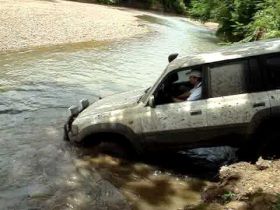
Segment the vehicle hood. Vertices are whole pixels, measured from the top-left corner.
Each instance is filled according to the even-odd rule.
[[[145,93],[145,89],[137,89],[139,90],[135,90],[118,94],[113,95],[105,97],[93,103],[79,114],[79,117],[84,117],[100,113],[108,112],[116,110],[122,109],[136,105],[141,96]]]

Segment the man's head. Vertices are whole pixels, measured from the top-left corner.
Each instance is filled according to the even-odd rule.
[[[196,70],[193,70],[189,75],[189,79],[191,84],[194,85],[198,84],[201,80],[202,76],[201,77],[201,72]]]

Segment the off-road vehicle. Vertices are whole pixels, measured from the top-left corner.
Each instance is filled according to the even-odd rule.
[[[138,153],[165,150],[179,150],[197,147],[224,145],[232,145],[239,146],[246,142],[256,139],[256,136],[261,136],[264,141],[268,141],[267,137],[277,139],[279,135],[278,120],[280,116],[280,39],[261,41],[221,48],[212,52],[197,54],[180,58],[170,55],[171,61],[155,84],[151,88],[132,91],[103,98],[89,105],[87,100],[81,101],[80,107],[70,106],[71,115],[65,126],[65,138],[72,142],[81,143],[90,142],[102,151],[108,152],[122,152],[131,151]],[[202,72],[202,99],[195,101],[185,101],[178,103],[173,102],[172,97],[176,96],[190,88],[187,74],[194,69]]]

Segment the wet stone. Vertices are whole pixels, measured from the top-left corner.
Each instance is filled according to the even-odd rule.
[[[255,166],[256,164],[257,169],[262,170],[264,170],[271,167],[271,161],[265,160],[261,158],[263,157],[260,157],[256,163]]]
[[[50,194],[50,189],[42,184],[35,184],[28,187],[28,197],[33,198],[46,196]]]

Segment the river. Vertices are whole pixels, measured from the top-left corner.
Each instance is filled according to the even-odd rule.
[[[205,28],[188,23],[185,19],[178,17],[155,15],[150,16],[146,15],[138,17],[151,28],[152,32],[147,35],[114,42],[90,42],[41,48],[16,52],[0,54],[0,178],[0,209],[7,209],[116,209],[182,209],[186,206],[200,204],[200,191],[207,184],[206,180],[194,178],[187,175],[181,175],[144,163],[132,163],[104,156],[98,157],[92,157],[80,149],[70,145],[62,140],[63,132],[63,125],[67,116],[67,107],[78,103],[80,99],[85,98],[93,100],[97,97],[150,86],[162,72],[167,63],[168,54],[178,52],[181,56],[216,48],[218,41],[213,33]]]

